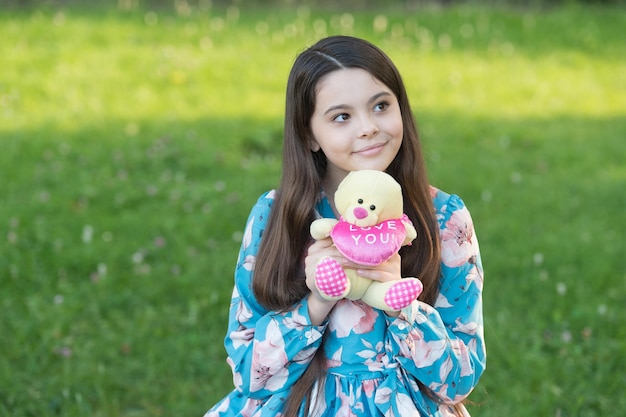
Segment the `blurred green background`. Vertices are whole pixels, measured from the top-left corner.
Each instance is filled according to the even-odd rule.
[[[403,74],[424,142],[432,184],[462,196],[474,216],[486,274],[484,301],[489,368],[469,400],[472,416],[604,416],[625,413],[626,359],[626,270],[624,263],[626,216],[626,41],[626,9],[622,2],[390,2],[357,0],[336,5],[331,2],[119,1],[46,1],[0,2],[0,354],[0,416],[199,416],[232,388],[223,346],[234,266],[246,216],[259,193],[276,186],[279,177],[284,93],[288,71],[298,51],[323,36],[342,33],[364,37],[386,50]]]

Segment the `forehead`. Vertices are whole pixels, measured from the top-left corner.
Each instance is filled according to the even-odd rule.
[[[368,99],[374,94],[384,91],[392,92],[387,86],[367,71],[359,68],[346,68],[337,70],[327,74],[318,81],[316,88],[316,101],[320,106],[323,103],[332,104],[336,101],[344,102],[348,103],[363,98]]]

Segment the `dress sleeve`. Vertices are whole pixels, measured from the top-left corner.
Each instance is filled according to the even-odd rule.
[[[252,290],[252,277],[257,253],[273,200],[273,191],[260,197],[250,214],[247,222],[235,272],[235,286],[233,290],[229,313],[229,321],[225,344],[228,357],[227,362],[231,366],[235,388],[247,397],[260,400],[288,388],[303,374],[320,344],[325,325],[315,326],[311,324],[306,298],[289,310],[284,312],[267,311],[257,301]]]
[[[407,373],[427,386],[441,402],[456,403],[467,397],[477,383],[485,368],[486,362],[482,308],[483,271],[479,248],[470,214],[461,199],[457,196],[444,194],[448,198],[441,202],[438,212],[442,253],[441,268],[440,293],[434,307],[417,300],[403,310],[397,318],[388,317],[388,348]]]

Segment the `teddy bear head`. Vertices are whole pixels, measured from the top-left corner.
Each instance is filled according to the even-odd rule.
[[[373,226],[383,221],[401,217],[403,212],[403,201],[401,188],[394,178],[385,172],[374,170],[357,170],[349,173],[339,185],[334,197],[335,206],[346,222],[362,227]]]

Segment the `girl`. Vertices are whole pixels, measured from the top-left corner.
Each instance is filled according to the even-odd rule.
[[[225,345],[236,388],[208,412],[205,417],[232,416],[469,416],[461,401],[473,390],[485,368],[482,308],[483,269],[471,218],[461,199],[429,186],[417,131],[403,82],[394,64],[381,50],[366,41],[338,35],[321,40],[298,56],[288,77],[282,178],[279,189],[263,194],[250,213],[237,265]],[[340,181],[352,170],[373,169],[389,172],[402,186],[405,211],[419,232],[414,243],[380,266],[365,268],[348,262],[327,239],[313,242],[308,232],[311,221],[321,217],[338,218],[332,198]],[[359,301],[322,299],[314,283],[317,261],[329,255],[348,268],[353,268],[363,277],[384,282],[399,277],[419,277],[425,286],[421,296],[400,312],[378,311]]]

